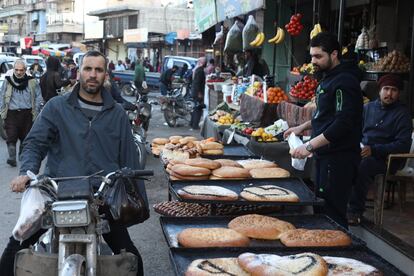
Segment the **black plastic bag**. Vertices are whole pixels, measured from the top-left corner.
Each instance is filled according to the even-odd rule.
[[[112,186],[105,192],[104,196],[105,202],[108,207],[113,220],[121,222],[124,225],[128,227],[142,222],[149,218],[149,209],[148,202],[145,191],[146,188],[140,189],[139,185],[144,185],[143,181],[134,180],[129,178],[119,178],[114,181]]]

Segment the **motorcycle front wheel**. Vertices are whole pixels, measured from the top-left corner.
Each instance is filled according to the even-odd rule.
[[[169,107],[164,110],[164,116],[165,120],[169,127],[175,127],[177,123],[177,121],[173,111],[171,107]]]
[[[135,142],[139,156],[140,169],[142,170],[145,169],[146,163],[146,157],[147,153],[146,150],[145,143],[135,141],[137,142]]]
[[[126,83],[124,84],[123,84],[121,89],[122,93],[126,96],[134,96],[135,92],[135,90],[130,83]]]

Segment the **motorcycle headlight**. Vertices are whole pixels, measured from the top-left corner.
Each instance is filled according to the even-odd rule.
[[[89,225],[90,221],[90,214],[87,200],[80,200],[78,201],[60,201],[52,203],[53,219],[55,226],[60,227],[76,227],[85,226]]]

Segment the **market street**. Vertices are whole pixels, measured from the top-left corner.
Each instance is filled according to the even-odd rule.
[[[167,200],[167,183],[159,159],[149,155],[147,159],[147,169],[154,170],[155,175],[150,182],[146,183],[147,192],[150,205],[151,215],[150,219],[141,224],[129,228],[129,232],[143,259],[145,275],[160,275],[167,276],[174,275],[172,267],[169,260],[168,249],[159,222],[159,215],[153,211],[152,205],[159,202]],[[0,140],[0,176],[2,174],[0,194],[0,222],[0,250],[2,253],[15,224],[18,219],[21,195],[10,192],[9,185],[11,179],[16,176],[18,172],[18,168],[13,168],[6,164],[7,152],[6,143]],[[153,106],[153,110],[148,135],[148,141],[155,137],[168,137],[174,134],[198,136],[198,132],[194,131],[189,131],[189,127],[183,126],[176,128],[170,128],[164,125],[164,119],[159,106]],[[132,101],[132,98],[127,99]]]

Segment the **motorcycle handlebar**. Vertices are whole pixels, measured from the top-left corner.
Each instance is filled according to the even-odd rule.
[[[151,170],[127,170],[125,171],[121,171],[119,174],[119,176],[125,177],[136,178],[144,176],[153,176],[154,174],[155,173]]]

